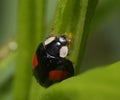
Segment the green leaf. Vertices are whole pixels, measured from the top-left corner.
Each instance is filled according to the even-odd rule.
[[[41,86],[40,85],[33,76],[32,86],[31,84],[31,89],[30,93],[29,100],[39,100],[39,97],[41,93],[46,89]]]
[[[102,67],[87,71],[88,72],[83,73],[78,76],[71,78],[70,78],[66,80],[56,84],[53,86],[52,86],[42,93],[42,94],[39,100],[120,100],[120,66],[120,62],[117,62],[117,63],[110,65]]]
[[[75,73],[78,74],[79,74],[80,70],[80,68],[84,54],[87,40],[89,33],[91,22],[92,19],[98,2],[98,0],[83,0],[83,1],[81,0],[80,4],[81,10],[80,8],[80,13],[79,17],[78,24],[76,31],[76,33],[74,39],[74,44],[72,48],[74,49],[72,49],[73,51],[71,57],[71,59],[74,59],[71,61],[75,62],[75,68],[76,66],[75,70],[76,68]]]
[[[75,72],[77,75],[80,71],[80,65],[81,65],[84,54],[86,43],[89,32],[90,24],[96,8],[98,1],[98,0],[67,0],[60,0],[59,3],[57,12],[55,20],[55,33],[58,34],[68,32],[72,32],[73,41],[71,53],[69,57],[73,62],[75,66]]]

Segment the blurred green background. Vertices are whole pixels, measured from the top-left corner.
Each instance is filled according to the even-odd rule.
[[[99,3],[94,17],[92,23],[91,27],[91,31],[88,39],[87,44],[86,50],[83,62],[81,68],[81,72],[83,72],[96,67],[103,66],[110,64],[111,64],[120,60],[120,4],[119,0],[113,1],[115,0],[99,0]],[[0,0],[0,100],[10,100],[13,90],[13,84],[15,72],[16,62],[17,49],[18,45],[17,40],[18,30],[17,32],[18,24],[18,4],[19,4],[18,0]],[[55,14],[56,9],[58,0],[48,0],[46,7],[45,18],[45,27],[44,32],[48,34],[53,23],[53,18]],[[32,64],[30,67],[31,68]]]

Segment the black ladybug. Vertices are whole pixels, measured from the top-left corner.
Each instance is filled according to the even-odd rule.
[[[42,86],[47,87],[53,84],[54,83],[59,82],[74,75],[74,69],[72,63],[72,62],[67,59],[66,58],[67,54],[68,56],[69,50],[69,44],[70,40],[64,35],[60,35],[55,37],[52,36],[48,38],[43,42],[45,43],[41,43],[38,48],[34,56],[33,61],[33,71],[34,75],[37,80]]]

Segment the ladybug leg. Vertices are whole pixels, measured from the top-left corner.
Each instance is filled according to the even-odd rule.
[[[51,37],[55,37],[54,33],[50,33],[50,34],[46,39],[50,38]]]
[[[45,39],[47,39],[51,37],[55,37],[54,30],[54,28],[52,26],[49,36]]]
[[[54,36],[54,28],[52,26],[51,29],[50,35]]]

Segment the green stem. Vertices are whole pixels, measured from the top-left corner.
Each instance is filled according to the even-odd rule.
[[[15,77],[15,82],[14,95],[14,99],[17,100],[28,100],[29,91],[31,83],[31,79],[32,73],[31,68],[31,64],[30,62],[32,58],[32,54],[29,54],[33,52],[33,48],[32,50],[31,48],[33,44],[33,42],[32,44],[33,39],[30,34],[33,34],[34,33],[33,29],[34,31],[33,20],[34,16],[33,11],[33,5],[32,7],[33,1],[31,0],[20,0],[19,3],[19,17],[18,21],[19,19],[18,35],[18,47],[19,45],[18,52],[17,65]]]
[[[82,37],[83,39],[82,34],[83,36],[83,30],[85,22],[86,15],[88,3],[88,0],[81,0],[80,5],[80,9],[81,7],[80,12],[78,23],[76,27],[77,27],[76,37],[75,35],[74,40],[74,44],[76,45],[73,45],[73,49],[71,50],[73,50],[71,56],[72,61],[75,63],[75,66],[77,66],[77,62],[76,64],[79,55],[79,52],[81,52],[80,49],[82,48],[80,48]],[[76,67],[75,70],[76,68],[75,72],[78,73],[80,67]]]
[[[84,2],[81,2],[85,4],[83,4],[83,9],[86,9],[86,13],[83,12],[85,16],[83,29],[79,28],[78,29],[79,32],[81,32],[81,35],[80,36],[82,37],[79,46],[80,44],[79,48],[78,57],[76,61],[76,72],[75,70],[76,74],[79,74],[80,70],[80,68],[81,64],[82,66],[82,61],[84,56],[85,50],[86,45],[88,36],[89,36],[91,23],[93,17],[98,3],[98,0],[94,0],[93,2],[93,0],[89,0],[85,2],[85,0],[82,1]],[[84,6],[86,5],[85,3],[89,3],[87,5],[88,6]],[[80,20],[79,22],[82,24],[82,23]],[[80,18],[81,20],[83,19],[81,18]],[[79,27],[81,27],[80,24]]]
[[[45,12],[46,8],[45,10],[46,4],[46,0],[34,0],[35,4],[35,34],[36,32],[35,37],[35,43],[37,47],[39,42],[40,43],[43,39],[45,34],[44,32],[45,20]]]
[[[71,17],[73,13],[73,10],[76,0],[59,0],[58,5],[57,11],[56,14],[54,26],[55,30],[55,34],[62,34],[66,32],[66,31],[70,32],[70,29],[69,29],[71,21]]]
[[[87,38],[89,33],[89,29],[90,23],[96,7],[98,0],[60,0],[59,3],[57,12],[55,20],[55,32],[58,34],[65,33],[67,31],[72,33],[72,37],[73,42],[71,46],[71,53],[69,57],[72,61],[74,64],[75,68],[75,72],[77,75],[80,71],[80,68],[84,54]]]
[[[18,25],[18,48],[17,65],[15,77],[14,88],[14,99],[17,100],[28,100],[29,98],[30,89],[31,85],[32,75],[32,61],[33,55],[37,46],[37,44],[41,41],[44,34],[43,35],[43,31],[44,11],[44,6],[45,0],[20,0],[19,2],[19,6]]]
[[[35,45],[36,48],[40,42],[43,41],[44,35],[45,35],[44,30],[44,28],[45,24],[44,26],[45,22],[45,12],[46,8],[45,10],[46,4],[46,0],[35,0],[35,6],[36,4],[35,9],[35,34],[36,32],[35,37],[35,43],[36,47]],[[38,83],[34,77],[33,77],[32,81],[32,85],[31,86],[29,100],[37,100],[39,95],[42,90],[42,88]]]

